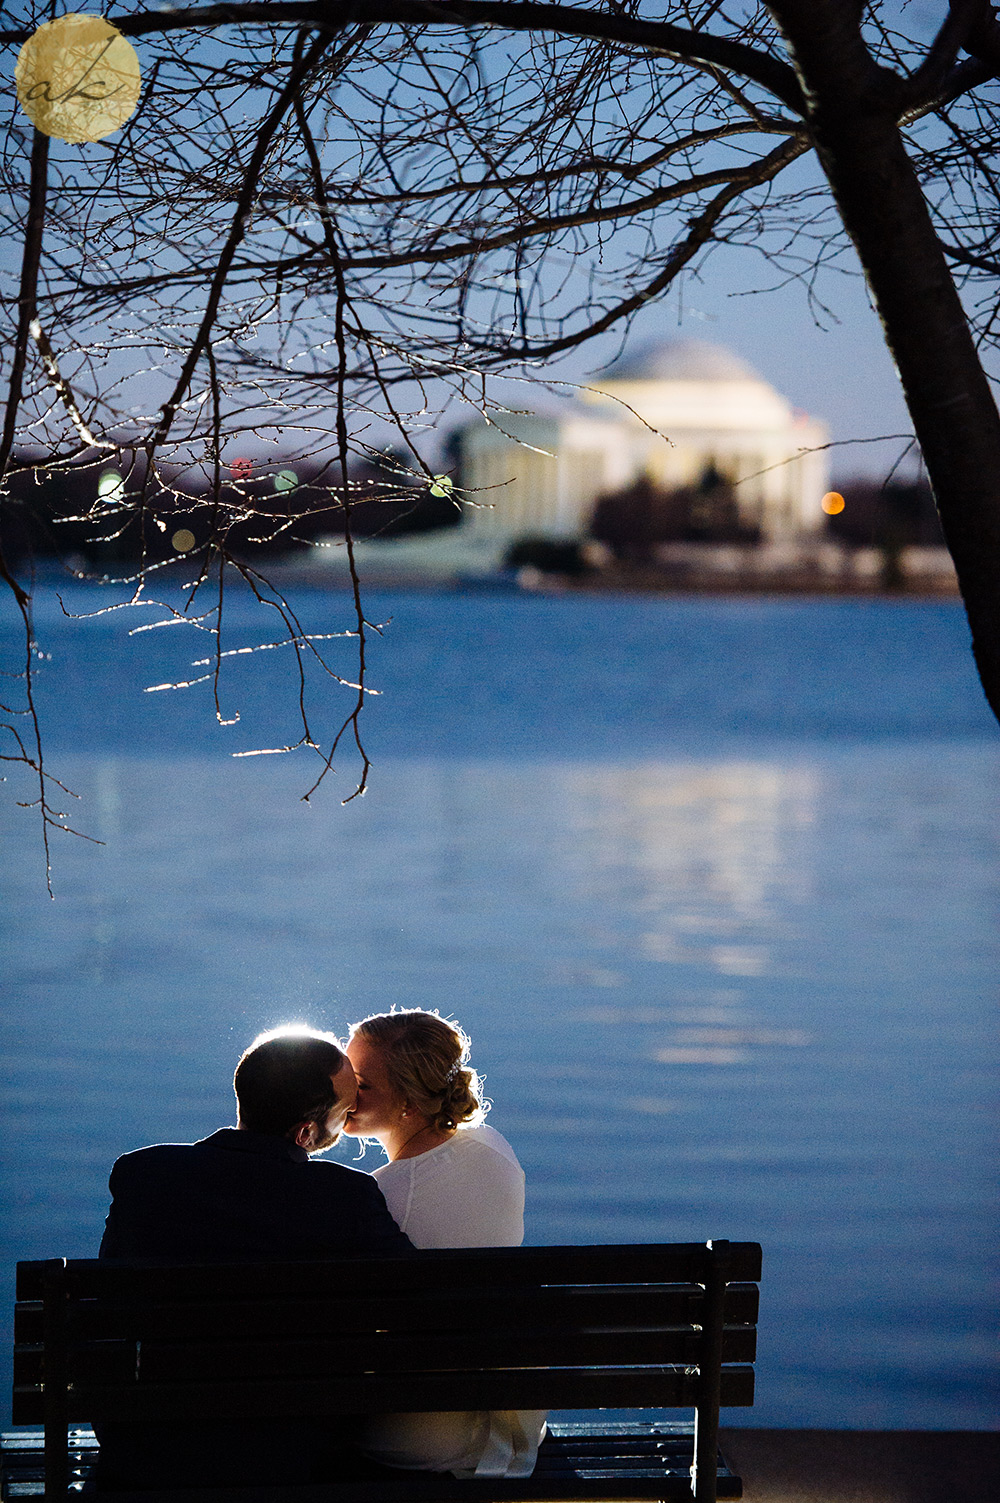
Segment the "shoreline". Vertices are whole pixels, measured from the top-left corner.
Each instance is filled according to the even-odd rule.
[[[661,568],[610,566],[580,576],[546,573],[531,567],[487,573],[437,572],[382,567],[365,559],[358,568],[362,588],[375,591],[564,597],[596,595],[684,598],[777,598],[831,600],[962,602],[955,576],[903,578],[888,588],[878,580],[817,577],[814,571],[767,576],[740,571],[684,578]],[[318,566],[306,556],[302,560],[284,555],[271,560],[251,560],[250,565],[258,575],[280,589],[301,588],[330,593],[350,592],[352,585],[346,567]],[[137,578],[128,564],[107,572],[79,574],[53,564],[30,571],[14,571],[27,590],[78,585],[88,588],[133,588]],[[197,572],[190,560],[157,566],[146,575],[147,590],[162,581],[174,588],[187,587]],[[243,588],[243,581],[231,571],[227,587]]]
[[[827,584],[813,580],[784,579],[770,583],[742,578],[693,583],[662,579],[644,571],[608,572],[575,578],[559,575],[543,575],[525,580],[512,573],[486,576],[460,576],[441,578],[398,572],[379,572],[365,568],[358,570],[362,588],[370,590],[451,594],[508,594],[528,598],[540,596],[558,598],[594,595],[671,598],[778,598],[834,600],[961,602],[959,588],[935,588],[915,582],[891,590],[873,586]],[[348,575],[283,564],[270,569],[261,568],[260,572],[283,587],[307,588],[332,592],[351,590]]]

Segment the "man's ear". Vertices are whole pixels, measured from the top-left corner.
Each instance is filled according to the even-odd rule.
[[[300,1124],[295,1131],[293,1140],[296,1145],[307,1151],[313,1146],[315,1124],[309,1120]]]

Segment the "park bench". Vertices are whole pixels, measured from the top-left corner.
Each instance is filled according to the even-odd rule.
[[[553,1423],[530,1480],[459,1479],[406,1472],[318,1487],[200,1489],[112,1495],[153,1503],[411,1503],[522,1503],[526,1500],[740,1498],[741,1484],[717,1458],[718,1407],[752,1405],[760,1248],[756,1243],[693,1244],[423,1251],[414,1256],[310,1263],[186,1266],[55,1260],[18,1264],[13,1424],[45,1427],[4,1437],[4,1491],[9,1501],[44,1496],[44,1503],[65,1503],[85,1485],[95,1457],[94,1420],[152,1423],[169,1447],[171,1427],[195,1420],[458,1409],[694,1409],[695,1425],[658,1419]]]

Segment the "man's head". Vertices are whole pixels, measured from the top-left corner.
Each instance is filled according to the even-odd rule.
[[[233,1081],[238,1104],[238,1128],[289,1139],[310,1152],[317,1152],[337,1142],[345,1117],[356,1102],[356,1083],[350,1063],[332,1035],[301,1027],[289,1027],[262,1034],[246,1050],[237,1067]]]

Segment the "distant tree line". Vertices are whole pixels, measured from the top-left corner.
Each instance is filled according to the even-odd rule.
[[[159,562],[201,547],[212,524],[205,504],[214,484],[206,474],[160,466],[155,480],[160,492],[155,510],[122,507],[123,495],[149,483],[143,455],[121,453],[61,472],[36,466],[30,453],[9,481],[11,497],[0,518],[0,538],[5,555],[19,560],[49,556],[75,557],[84,568]],[[331,480],[328,465],[298,461],[293,467],[274,457],[238,459],[228,464],[220,488],[229,517],[227,546],[242,558],[271,557],[310,548],[319,538],[344,536],[348,518],[355,538],[400,537],[458,526],[463,518],[448,489],[432,485],[408,468],[405,455],[388,450],[383,463],[356,461],[346,490]],[[623,563],[650,563],[659,545],[678,541],[751,544],[761,541],[761,528],[741,513],[736,488],[711,464],[694,484],[666,489],[645,476],[597,500],[588,533]],[[945,546],[930,487],[926,482],[881,484],[862,479],[843,484],[844,511],[824,519],[827,534],[851,547],[874,546],[893,556],[906,546]],[[574,575],[590,569],[577,543],[537,538],[515,544],[506,562],[513,568],[529,562],[544,571]],[[186,531],[186,549],[174,541]]]
[[[889,552],[910,546],[945,547],[945,541],[929,484],[923,480],[912,482],[894,481],[884,484],[872,480],[860,479],[845,483],[839,488],[846,502],[843,512],[826,518],[826,531],[839,541],[858,547],[876,547]]]
[[[643,476],[622,490],[602,496],[596,503],[590,529],[592,537],[606,544],[621,562],[649,563],[658,546],[676,541],[754,544],[761,540],[761,528],[741,515],[736,489],[710,465],[695,485],[667,489]],[[840,514],[824,517],[826,534],[852,547],[875,547],[892,554],[907,546],[945,546],[930,487],[925,481],[880,483],[862,479],[842,485],[845,507]]]
[[[707,465],[696,484],[667,489],[642,476],[627,487],[597,499],[590,527],[591,537],[606,544],[619,560],[636,563],[646,562],[659,544],[677,541],[755,543],[761,539],[760,527],[742,517],[735,489],[713,465]]]
[[[154,483],[157,494],[155,508],[123,505],[128,493],[140,494],[151,483],[143,454],[103,455],[91,465],[59,471],[36,466],[30,454],[22,456],[23,467],[8,478],[10,495],[0,516],[0,542],[5,556],[19,561],[48,556],[72,558],[84,569],[157,563],[203,547],[216,523],[207,502],[215,488],[210,475],[159,465]],[[462,515],[448,491],[410,472],[401,456],[387,454],[384,466],[359,461],[352,467],[347,489],[331,480],[328,464],[296,462],[293,467],[275,458],[237,459],[226,465],[218,490],[227,515],[226,545],[234,555],[249,559],[298,552],[326,536],[344,536],[348,517],[354,538],[397,536],[456,526]]]

